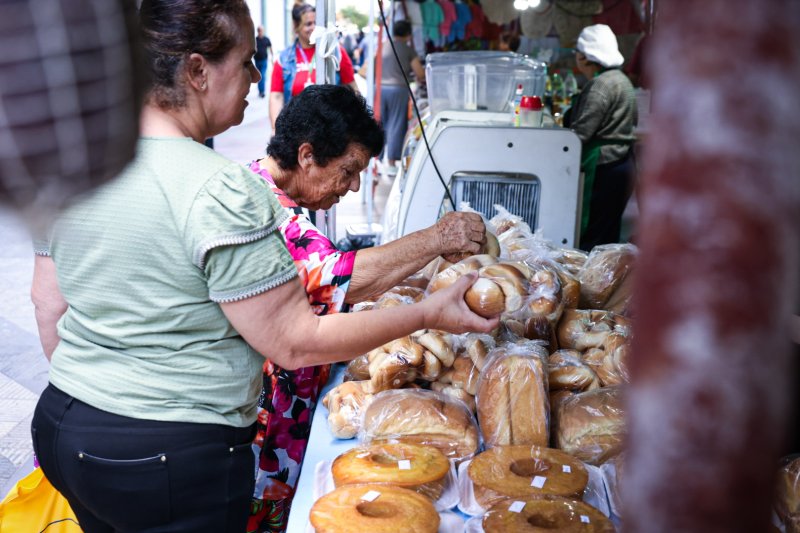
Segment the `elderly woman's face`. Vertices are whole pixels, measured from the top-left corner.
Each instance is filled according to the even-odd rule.
[[[313,162],[298,182],[298,198],[293,198],[298,204],[309,209],[328,209],[339,201],[339,199],[350,191],[357,192],[360,186],[360,173],[369,163],[370,155],[366,147],[355,143],[350,143],[342,156],[329,160],[327,165],[320,166]]]

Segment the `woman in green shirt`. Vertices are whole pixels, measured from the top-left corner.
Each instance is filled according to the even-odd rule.
[[[469,278],[415,305],[371,312],[318,317],[313,313],[278,229],[286,215],[263,179],[203,146],[202,141],[242,121],[250,85],[260,78],[252,60],[255,49],[253,25],[245,1],[143,0],[140,15],[146,57],[152,82],[144,104],[137,156],[119,177],[71,205],[56,221],[48,245],[37,248],[32,294],[45,353],[52,357],[50,384],[39,400],[32,425],[34,448],[47,478],[66,496],[85,531],[244,531],[253,487],[254,462],[251,449],[263,356],[289,369],[347,360],[395,338],[425,327],[458,332],[491,330],[498,322],[473,315],[462,300]]]

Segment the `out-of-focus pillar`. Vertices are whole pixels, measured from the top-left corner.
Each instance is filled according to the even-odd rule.
[[[797,110],[800,91],[800,2],[785,0],[758,2],[750,0],[662,1],[649,59],[653,82],[654,111],[645,153],[642,217],[639,234],[641,250],[636,292],[637,310],[631,390],[629,395],[630,449],[623,488],[627,501],[626,530],[633,532],[767,532],[773,482],[780,445],[784,436],[790,372],[788,324],[798,294],[800,221],[800,114]]]

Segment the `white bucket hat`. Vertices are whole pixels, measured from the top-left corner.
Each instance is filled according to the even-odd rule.
[[[609,68],[618,67],[623,64],[624,59],[618,48],[617,40],[613,32],[608,25],[601,24],[594,25],[585,27],[581,32],[578,38],[576,48],[581,52],[591,61],[598,63],[604,67]]]

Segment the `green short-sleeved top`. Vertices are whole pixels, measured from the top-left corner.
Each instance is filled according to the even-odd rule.
[[[293,278],[298,274],[277,228],[287,216],[263,179],[189,138],[142,138],[135,159],[120,176],[69,207],[57,221],[51,234],[49,251],[37,246],[37,253],[49,253],[56,264],[59,286],[70,307],[57,325],[61,340],[52,358],[50,381],[54,386],[99,409],[134,418],[245,426],[255,421],[263,360],[232,327],[217,304],[257,295]]]

